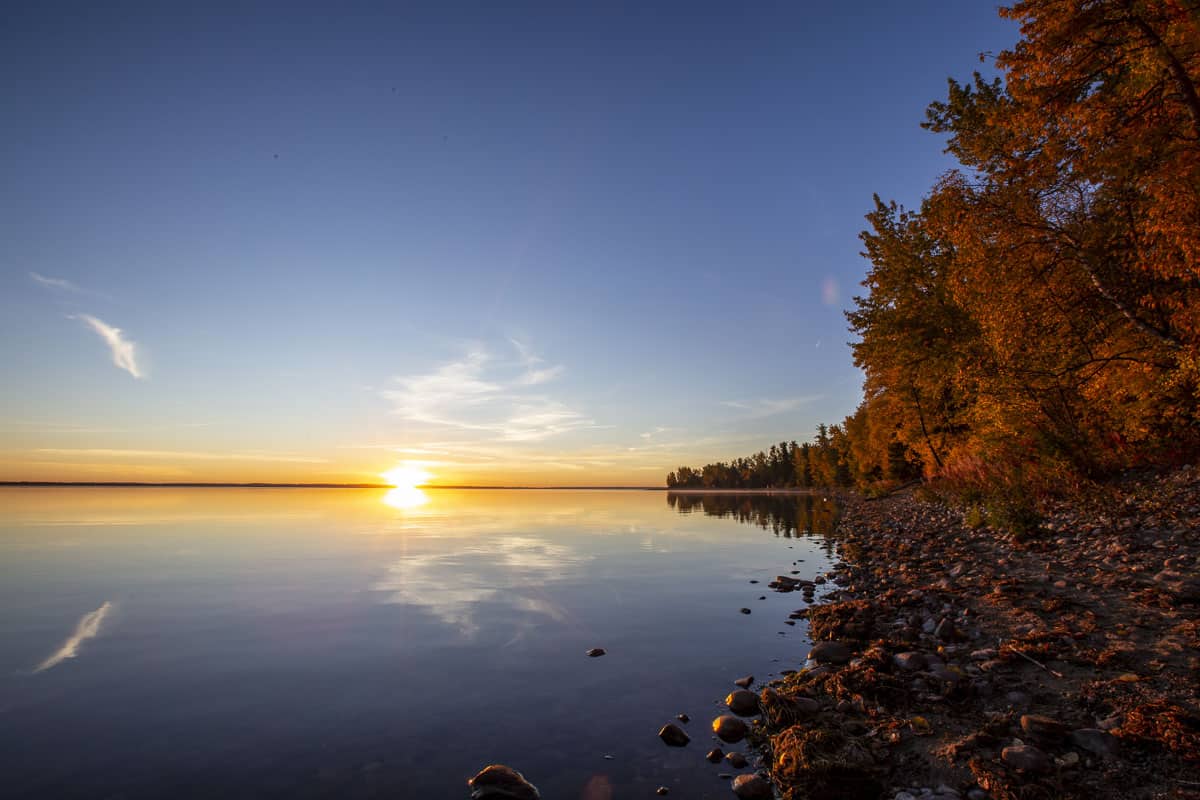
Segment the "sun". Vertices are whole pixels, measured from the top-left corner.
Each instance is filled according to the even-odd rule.
[[[433,475],[416,465],[406,462],[380,474],[390,486],[401,489],[414,489],[426,483]]]

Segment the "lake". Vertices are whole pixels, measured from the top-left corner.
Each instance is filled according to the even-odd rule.
[[[732,797],[728,784],[702,756],[713,745],[708,725],[738,676],[753,674],[761,680],[801,666],[807,650],[804,623],[784,625],[790,611],[804,606],[799,593],[776,594],[765,587],[779,573],[810,577],[831,567],[833,502],[808,495],[677,495],[654,491],[0,488],[0,767],[6,798],[309,797],[466,798],[465,780],[488,763],[506,763],[522,771],[548,799],[649,797],[660,784],[685,797]],[[689,747],[668,749],[655,734],[681,711],[691,715]],[[584,655],[593,646],[608,651],[602,658]]]

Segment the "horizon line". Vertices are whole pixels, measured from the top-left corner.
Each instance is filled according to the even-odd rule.
[[[127,488],[318,488],[341,489],[393,489],[398,487],[390,484],[368,483],[285,483],[263,482],[158,482],[136,481],[0,481],[0,487],[96,487]],[[665,486],[593,485],[580,486],[558,485],[465,485],[427,484],[413,487],[417,489],[492,490],[628,490],[651,491],[666,490]]]

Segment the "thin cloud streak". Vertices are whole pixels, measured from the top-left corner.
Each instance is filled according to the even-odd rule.
[[[787,398],[774,399],[770,398],[762,398],[746,401],[737,400],[721,401],[720,405],[744,412],[741,419],[759,419],[796,410],[802,406],[820,399],[823,395],[804,395]]]
[[[125,338],[121,329],[110,325],[95,317],[87,314],[81,314],[74,317],[81,320],[103,339],[109,347],[114,365],[128,372],[136,379],[141,379],[146,376],[137,363],[137,348],[134,342]]]
[[[42,275],[36,272],[29,271],[29,277],[44,288],[79,293],[86,291],[67,279],[55,278]]]
[[[393,412],[409,422],[487,434],[493,441],[533,443],[577,430],[597,427],[592,419],[548,394],[529,392],[530,387],[543,385],[557,378],[565,370],[561,365],[543,366],[545,361],[517,340],[510,340],[518,356],[517,364],[496,359],[482,348],[473,348],[461,359],[443,364],[427,374],[394,377],[391,388],[381,394],[393,404]]]
[[[33,673],[39,673],[54,667],[67,659],[75,658],[82,644],[86,641],[98,635],[104,620],[114,605],[110,601],[105,601],[99,608],[84,615],[78,622],[74,632],[65,640],[59,648],[33,669]]]

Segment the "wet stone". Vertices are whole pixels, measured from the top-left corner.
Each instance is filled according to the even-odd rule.
[[[714,733],[723,741],[727,743],[735,743],[742,740],[746,735],[749,729],[746,723],[732,715],[722,715],[713,720],[712,727]]]
[[[681,747],[685,746],[690,742],[690,738],[683,730],[672,723],[663,726],[658,733],[659,738],[666,744],[673,747]]]
[[[754,683],[754,676],[750,675],[750,676],[741,677],[733,681],[734,685],[738,686],[741,688],[745,689]]]
[[[818,663],[839,665],[849,662],[852,656],[850,649],[843,643],[835,641],[822,641],[814,645],[809,654],[808,658]]]
[[[728,708],[735,714],[742,717],[753,716],[759,713],[759,707],[758,696],[752,692],[745,689],[740,689],[731,693],[726,697],[725,702]]]
[[[606,651],[602,648],[592,648],[587,651],[586,655],[593,658],[602,656],[606,655]]]
[[[521,773],[507,766],[498,764],[486,767],[468,781],[472,800],[481,800],[505,798],[512,800],[540,800],[540,794],[536,787],[526,780]]]
[[[729,763],[730,766],[736,769],[740,769],[744,768],[749,764],[746,758],[741,752],[731,752],[725,755],[725,761]]]
[[[731,787],[735,795],[742,800],[770,800],[774,796],[771,784],[759,775],[745,774],[735,778]]]
[[[712,763],[718,763],[723,760],[724,756],[722,749],[718,747],[711,750],[705,756],[708,761]]]

